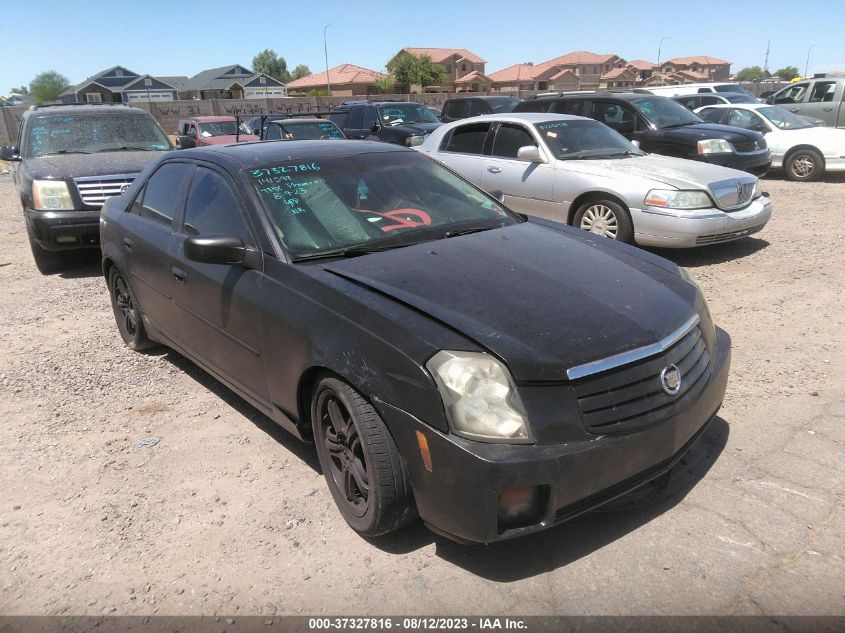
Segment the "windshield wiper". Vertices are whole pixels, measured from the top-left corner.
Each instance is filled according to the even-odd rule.
[[[312,253],[304,255],[293,257],[292,261],[296,262],[308,260],[343,257],[352,257],[399,248],[416,244],[421,242],[402,242],[385,245],[377,246],[368,246],[364,245],[341,248]]]
[[[484,227],[472,227],[447,231],[443,236],[445,238],[449,238],[485,231],[500,227],[482,226]]]
[[[682,127],[690,125],[694,125],[702,123],[702,121],[689,121],[685,122],[667,125],[662,127],[661,129],[666,129]]]
[[[78,150],[57,150],[59,151],[42,154],[40,156],[58,155],[75,154],[90,154],[91,152],[84,151]]]
[[[148,147],[132,146],[123,146],[118,148],[111,148],[99,150],[99,152],[104,152],[127,151],[157,151]]]

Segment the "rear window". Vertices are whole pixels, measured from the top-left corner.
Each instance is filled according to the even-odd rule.
[[[477,154],[482,153],[486,136],[490,128],[491,123],[474,123],[456,127],[446,138],[441,146],[441,150],[449,152]]]
[[[530,100],[524,101],[518,104],[515,109],[516,112],[548,112],[551,104],[549,100],[535,99],[537,100]]]

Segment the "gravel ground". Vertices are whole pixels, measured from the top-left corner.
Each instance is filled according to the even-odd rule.
[[[733,335],[734,359],[727,397],[719,417],[663,490],[653,486],[614,505],[543,534],[489,547],[460,547],[416,525],[397,535],[371,541],[361,539],[346,526],[332,502],[311,447],[300,444],[201,370],[172,351],[138,354],[122,347],[95,257],[79,256],[63,275],[38,275],[28,250],[20,208],[8,176],[0,177],[0,590],[0,614],[465,614],[845,614],[845,515],[843,511],[845,416],[844,179],[798,184],[768,179],[776,214],[764,232],[740,242],[685,252],[660,253],[690,268],[704,289],[716,321]]]

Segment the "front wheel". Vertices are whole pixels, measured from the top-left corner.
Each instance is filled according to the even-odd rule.
[[[785,172],[787,179],[795,181],[814,181],[819,179],[824,172],[824,160],[820,153],[812,149],[799,149],[787,157],[785,164]]]
[[[311,413],[314,438],[321,467],[331,493],[340,512],[349,525],[362,536],[371,537],[388,533],[401,527],[416,517],[416,510],[408,476],[393,438],[375,409],[349,385],[332,376],[326,376],[317,383],[312,400]]]
[[[577,210],[573,219],[574,226],[611,239],[629,243],[633,242],[633,225],[629,214],[619,203],[609,200],[592,200],[581,205]]]
[[[122,272],[114,265],[109,272],[109,280],[108,284],[112,306],[119,332],[126,345],[132,350],[140,351],[157,345],[147,337],[139,307]]]

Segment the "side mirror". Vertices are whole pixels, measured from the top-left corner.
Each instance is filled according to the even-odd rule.
[[[196,141],[193,135],[183,135],[177,136],[176,141],[176,149],[187,149],[196,147]]]
[[[535,146],[525,146],[519,148],[517,154],[517,160],[528,162],[544,162],[540,154],[539,148]]]
[[[0,148],[0,159],[7,161],[20,161],[19,150],[16,146],[12,145],[5,145]]]
[[[504,203],[504,192],[501,190],[493,190],[488,192],[490,196],[491,196],[501,203]]]
[[[764,124],[760,123],[755,125],[751,128],[751,129],[762,134],[766,134],[770,131]]]
[[[623,121],[618,124],[615,129],[618,133],[623,134],[630,134],[634,132],[634,121]]]
[[[202,263],[219,264],[237,264],[244,261],[247,250],[241,239],[233,236],[198,236],[187,238],[184,243],[184,253],[189,260]]]
[[[374,122],[370,128],[371,132],[373,133],[377,133],[381,128],[380,124],[378,122]]]
[[[639,149],[640,147],[640,141],[638,140],[631,140],[630,143],[635,147]]]

